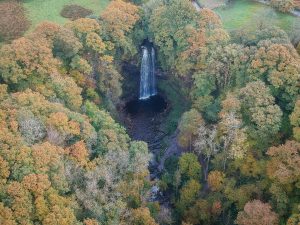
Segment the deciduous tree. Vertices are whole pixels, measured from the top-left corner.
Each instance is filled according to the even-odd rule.
[[[291,109],[295,103],[296,99],[299,94],[299,88],[297,85],[300,80],[299,70],[300,72],[300,58],[293,46],[290,44],[273,44],[271,41],[267,40],[266,41],[262,41],[258,44],[258,48],[253,57],[250,66],[248,70],[250,77],[255,80],[260,79],[264,81],[269,85],[271,90],[275,97],[279,99],[281,103],[286,109],[291,110]]]
[[[259,135],[256,137],[267,137],[275,134],[279,131],[281,124],[282,111],[275,103],[274,97],[270,94],[270,90],[265,85],[262,81],[257,81],[248,83],[244,88],[240,89],[239,97],[242,104],[241,104],[244,119],[248,118],[249,122],[247,125],[250,126],[247,128],[251,129],[251,135]]]
[[[193,142],[193,138],[196,136],[198,127],[200,127],[204,122],[200,114],[197,110],[193,109],[191,109],[191,110],[183,114],[178,127],[179,131],[180,131],[178,137],[178,141],[181,146],[186,148],[189,147],[191,148],[192,142]]]
[[[225,177],[225,174],[223,172],[217,171],[211,171],[208,176],[208,180],[207,181],[209,186],[212,191],[220,191],[222,187],[223,182]]]
[[[201,166],[196,155],[192,153],[185,153],[180,157],[179,162],[179,170],[182,175],[183,176],[188,179],[193,179],[197,180],[200,178],[201,174]]]
[[[288,141],[283,145],[278,146],[270,148],[267,153],[271,158],[267,165],[267,173],[270,178],[284,185],[292,184],[299,182],[300,176],[300,157],[299,153],[300,149],[300,143],[293,141]]]
[[[296,104],[295,105],[294,109],[291,115],[290,116],[291,125],[293,126],[293,134],[294,138],[298,141],[300,141],[300,100],[297,100]]]
[[[117,0],[111,2],[106,9],[100,16],[103,29],[105,33],[115,45],[121,49],[126,56],[136,53],[132,42],[128,37],[137,21],[140,19],[139,12],[139,8],[135,5],[121,0]]]
[[[248,202],[245,206],[243,211],[239,212],[236,220],[236,224],[241,225],[278,225],[279,223],[277,214],[272,211],[271,207],[268,203],[264,203],[259,200],[253,200],[255,201]]]

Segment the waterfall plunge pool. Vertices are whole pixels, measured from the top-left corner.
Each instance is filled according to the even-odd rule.
[[[151,114],[151,115],[160,113],[164,111],[167,107],[167,103],[165,99],[160,95],[154,95],[156,96],[151,96],[150,98],[143,100],[135,99],[130,101],[126,103],[125,108],[126,112],[131,116],[135,116],[139,114]]]

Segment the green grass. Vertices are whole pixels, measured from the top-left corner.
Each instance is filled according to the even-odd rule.
[[[225,5],[225,0],[198,0],[198,2],[206,7],[210,8],[211,9],[224,5]]]
[[[32,24],[31,29],[32,29],[38,24],[43,21],[50,21],[55,22],[60,24],[64,24],[68,19],[61,17],[60,13],[64,5],[71,4],[77,4],[93,11],[95,15],[99,15],[102,10],[109,4],[109,0],[25,0],[24,5],[26,9],[28,14],[28,18],[29,18]]]
[[[296,23],[300,23],[300,18],[291,15],[278,12],[273,9],[269,6],[256,2],[248,0],[236,0],[231,4],[225,7],[221,7],[213,10],[219,14],[223,22],[225,28],[229,30],[233,30],[241,28],[246,26],[250,27],[257,22],[264,21],[264,20],[277,26],[289,33],[291,32],[293,28]]]

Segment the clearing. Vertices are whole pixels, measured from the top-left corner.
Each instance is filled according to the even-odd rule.
[[[279,27],[284,30],[288,33],[291,33],[295,28],[299,26],[300,22],[300,18],[291,15],[286,13],[282,13],[275,10],[269,6],[264,4],[253,1],[245,0],[241,0],[237,1],[234,1],[226,6],[214,9],[218,14],[221,18],[225,28],[229,30],[233,30],[238,29],[245,26],[250,27],[255,23],[260,22],[258,21],[266,20],[267,23],[271,23]]]
[[[31,30],[38,24],[43,21],[50,21],[55,22],[59,24],[64,24],[69,19],[63,18],[60,14],[61,10],[62,10],[64,5],[72,4],[76,4],[88,9],[91,9],[94,13],[94,15],[100,15],[101,11],[105,9],[109,2],[109,0],[24,0],[24,6],[28,13],[28,17],[31,22]]]

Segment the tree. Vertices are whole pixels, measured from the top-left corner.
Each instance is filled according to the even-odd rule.
[[[191,93],[191,98],[196,102],[198,97],[205,97],[211,95],[213,91],[215,91],[217,87],[216,86],[215,77],[211,76],[208,76],[208,74],[201,72],[197,73],[194,73],[193,76],[193,89]]]
[[[50,138],[52,137],[49,132],[51,130],[54,132],[58,132],[62,139],[64,141],[73,137],[80,134],[80,124],[73,120],[70,120],[66,114],[62,112],[54,112],[56,113],[51,113],[47,121],[47,125],[48,125],[50,129],[48,132],[48,140],[54,144],[56,145],[63,144],[65,143],[55,143],[55,139]]]
[[[11,225],[15,225],[17,224],[13,217],[13,213],[11,209],[7,207],[5,207],[3,203],[0,203],[0,221],[2,224]]]
[[[10,44],[2,46],[0,53],[0,70],[2,79],[9,84],[15,84],[21,81],[30,82],[30,77],[35,76],[33,77],[39,76],[42,78],[57,73],[57,67],[59,64],[58,60],[53,58],[52,52],[48,42],[44,39],[39,39],[33,40],[23,37],[22,38],[15,40]]]
[[[84,225],[99,225],[98,221],[94,219],[85,219],[84,221]]]
[[[291,125],[293,126],[293,135],[295,139],[295,140],[300,141],[300,100],[297,100],[296,104],[295,105],[294,109],[291,115],[290,116]]]
[[[71,157],[77,161],[80,165],[84,166],[88,163],[88,159],[89,153],[84,142],[85,141],[79,141],[77,142],[66,149],[66,150]]]
[[[200,178],[201,172],[201,166],[196,155],[192,153],[185,153],[180,157],[179,162],[179,170],[182,175],[188,179],[193,179],[197,180]]]
[[[205,157],[204,159],[206,162],[206,167],[204,173],[205,180],[207,179],[207,175],[208,175],[210,161],[213,156],[218,153],[220,149],[217,142],[216,137],[217,139],[217,130],[215,126],[210,126],[212,127],[201,125],[198,129],[197,133],[197,137],[194,143],[194,152],[199,156],[203,155]]]
[[[10,174],[9,167],[10,169],[8,162],[0,156],[0,194],[3,190],[4,192],[3,188],[6,183],[8,178]]]
[[[272,6],[282,12],[288,12],[294,9],[295,5],[294,0],[271,0],[271,2],[270,2]]]
[[[191,224],[211,224],[212,220],[212,216],[211,207],[208,201],[206,200],[200,199],[196,201],[196,202],[192,207],[185,212],[184,217],[184,221],[185,221]]]
[[[70,77],[65,77],[58,75],[52,75],[50,76],[51,80],[51,88],[55,93],[55,97],[60,99],[67,107],[75,111],[79,111],[80,107],[82,103],[82,98],[81,94],[82,88],[78,87],[74,80]]]
[[[193,109],[192,109],[189,111],[184,113],[182,117],[178,126],[179,131],[178,140],[179,144],[184,148],[191,147],[193,140],[197,133],[197,128],[203,124],[203,120],[201,116],[197,110]]]
[[[235,223],[239,225],[278,225],[279,223],[277,214],[272,211],[271,207],[268,203],[264,203],[259,200],[254,200],[252,201],[247,203],[245,206],[243,211],[239,212],[236,220]]]
[[[134,209],[133,212],[132,224],[135,225],[157,225],[157,224],[153,218],[151,217],[150,212],[148,208],[142,207],[143,208]]]
[[[32,146],[32,153],[31,151],[33,162],[34,168],[34,172],[38,174],[47,174],[52,185],[55,189],[64,192],[68,190],[68,185],[66,181],[65,173],[65,169],[63,161],[64,154],[64,150],[57,146],[53,145],[48,142],[44,142],[40,144],[36,144]]]
[[[20,113],[19,111],[18,122],[20,131],[23,136],[25,140],[28,144],[33,144],[42,140],[46,135],[46,131],[45,126],[42,121],[37,118],[33,115],[31,111],[21,111]]]
[[[229,40],[229,36],[227,32],[222,28],[222,23],[218,15],[211,10],[207,8],[203,8],[196,22],[196,27],[192,22],[191,25],[186,27],[186,29],[188,45],[185,50],[181,53],[179,58],[178,58],[176,67],[181,75],[186,75],[188,72],[200,70],[206,67],[207,62],[207,58],[211,51],[215,51],[214,50],[217,45],[223,46],[221,45],[224,44]]]
[[[118,102],[118,98],[121,96],[122,92],[122,82],[123,78],[120,73],[116,70],[112,64],[107,65],[107,63],[100,63],[98,66],[98,70],[100,73],[99,82],[98,84],[101,91],[115,103]]]
[[[279,44],[266,40],[258,43],[258,48],[251,60],[250,66],[248,70],[249,75],[251,79],[256,80],[260,79],[266,82],[266,83],[270,88],[274,96],[280,100],[280,104],[288,110],[291,110],[299,94],[299,89],[297,86],[300,80],[300,62],[300,58],[295,49],[291,44]]]
[[[180,214],[184,213],[185,209],[186,210],[193,205],[197,198],[200,190],[201,186],[198,181],[191,179],[180,189],[180,196],[179,200],[176,203],[176,207]]]
[[[91,94],[92,88],[95,88],[97,82],[98,90],[103,94],[110,100],[114,103],[117,103],[122,91],[121,85],[122,77],[115,67],[113,63],[114,57],[112,56],[115,45],[110,41],[106,41],[105,38],[106,38],[103,29],[104,25],[100,26],[96,20],[90,19],[84,18],[86,19],[80,19],[67,24],[66,26],[74,31],[75,35],[80,39],[83,44],[84,51],[88,52],[88,53],[93,55],[93,59],[89,59],[92,68],[87,61],[78,55],[73,58],[71,64],[70,64],[73,69],[85,74],[89,75],[89,77],[85,78],[85,83],[80,86],[87,87],[86,94]],[[95,85],[94,87],[90,87],[89,83],[91,79],[93,80]],[[93,93],[96,94],[95,90]]]
[[[299,224],[300,220],[299,208],[299,204],[298,207],[297,212],[293,213],[288,219],[286,225],[295,225]]]
[[[199,15],[190,1],[186,0],[176,0],[170,2],[170,5],[162,5],[154,10],[151,16],[150,21],[150,30],[153,36],[154,36],[154,40],[160,51],[159,58],[163,67],[168,69],[175,65],[176,60],[180,53],[188,46],[186,29],[190,26],[196,25],[199,18]]]
[[[300,157],[299,153],[300,149],[300,143],[293,141],[288,141],[283,145],[276,147],[271,147],[267,153],[271,158],[267,165],[267,173],[270,178],[284,185],[293,184],[299,182],[300,176]]]
[[[172,217],[170,208],[162,206],[160,206],[160,210],[158,216],[157,215],[157,220],[159,224],[164,224],[169,225],[173,224],[173,219]]]
[[[111,50],[113,47],[110,42],[103,41],[103,40],[100,35],[102,30],[102,28],[96,20],[87,18],[82,18],[77,20],[70,22],[66,24],[66,28],[67,28],[73,31],[75,35],[80,41],[82,44],[85,51],[89,51],[94,52],[100,55],[104,55],[107,51]]]
[[[106,9],[100,16],[103,29],[104,32],[117,47],[121,48],[125,55],[136,53],[134,48],[131,40],[127,37],[131,32],[134,26],[139,19],[140,18],[139,13],[139,8],[135,5],[121,0],[117,0],[111,2]]]
[[[224,45],[219,45],[210,53],[205,62],[206,67],[205,68],[205,72],[208,73],[208,76],[213,76],[215,80],[216,89],[220,94],[224,89],[228,89],[232,87],[238,87],[244,84],[246,79],[245,76],[249,58],[249,49],[244,47],[241,45],[234,44]]]
[[[69,107],[73,109],[78,110],[82,103],[81,90],[76,84],[72,78],[68,77],[62,77],[57,70],[60,63],[53,55],[52,49],[57,47],[59,37],[64,38],[58,35],[61,32],[60,27],[53,26],[50,24],[45,24],[46,27],[52,28],[46,32],[44,27],[41,27],[37,30],[42,30],[43,34],[40,34],[35,37],[34,35],[25,38],[25,37],[15,40],[11,44],[3,46],[0,51],[0,68],[2,79],[7,83],[13,85],[15,90],[23,90],[30,87],[33,91],[38,91],[49,99],[53,99],[57,98],[61,100]],[[73,43],[74,39],[70,38],[63,43],[69,42],[70,45],[59,43],[65,47],[60,50],[64,52],[67,58],[67,54],[74,55],[68,48],[76,52],[76,46],[77,42]],[[56,53],[58,54],[59,49],[56,49]],[[73,40],[68,42],[69,39]]]
[[[35,40],[37,38],[41,38],[46,39],[52,48],[54,56],[56,56],[64,60],[69,60],[77,55],[79,52],[83,47],[83,43],[77,38],[72,30],[51,22],[43,22],[39,24],[38,24],[34,31],[28,35],[31,39]]]
[[[148,162],[150,161],[151,157],[151,156],[148,152],[148,147],[147,143],[140,141],[132,141],[130,144],[129,152],[130,156],[131,167],[130,169],[135,172],[139,173],[143,173],[146,171],[147,171]]]
[[[265,85],[262,81],[257,81],[248,83],[244,88],[240,89],[239,98],[241,102],[242,111],[244,120],[249,121],[247,125],[250,130],[250,134],[261,138],[264,137],[270,137],[278,132],[280,128],[281,124],[282,111],[280,109],[275,103],[274,97],[270,94],[270,90]]]
[[[264,175],[265,173],[265,164],[266,164],[264,160],[259,160],[261,159],[256,156],[255,152],[248,151],[244,157],[234,160],[234,168],[239,169],[242,175],[246,177],[251,177],[258,178]]]
[[[207,181],[209,186],[212,191],[220,191],[222,187],[223,182],[225,177],[225,174],[223,172],[217,171],[211,171],[208,176],[208,177]]]
[[[228,94],[222,104],[223,107],[219,115],[221,119],[219,123],[219,131],[222,136],[221,136],[220,140],[223,150],[225,154],[224,165],[225,169],[226,158],[234,159],[243,158],[247,151],[249,146],[248,147],[247,139],[246,130],[243,126],[241,118],[241,104],[239,100],[232,94]]]

